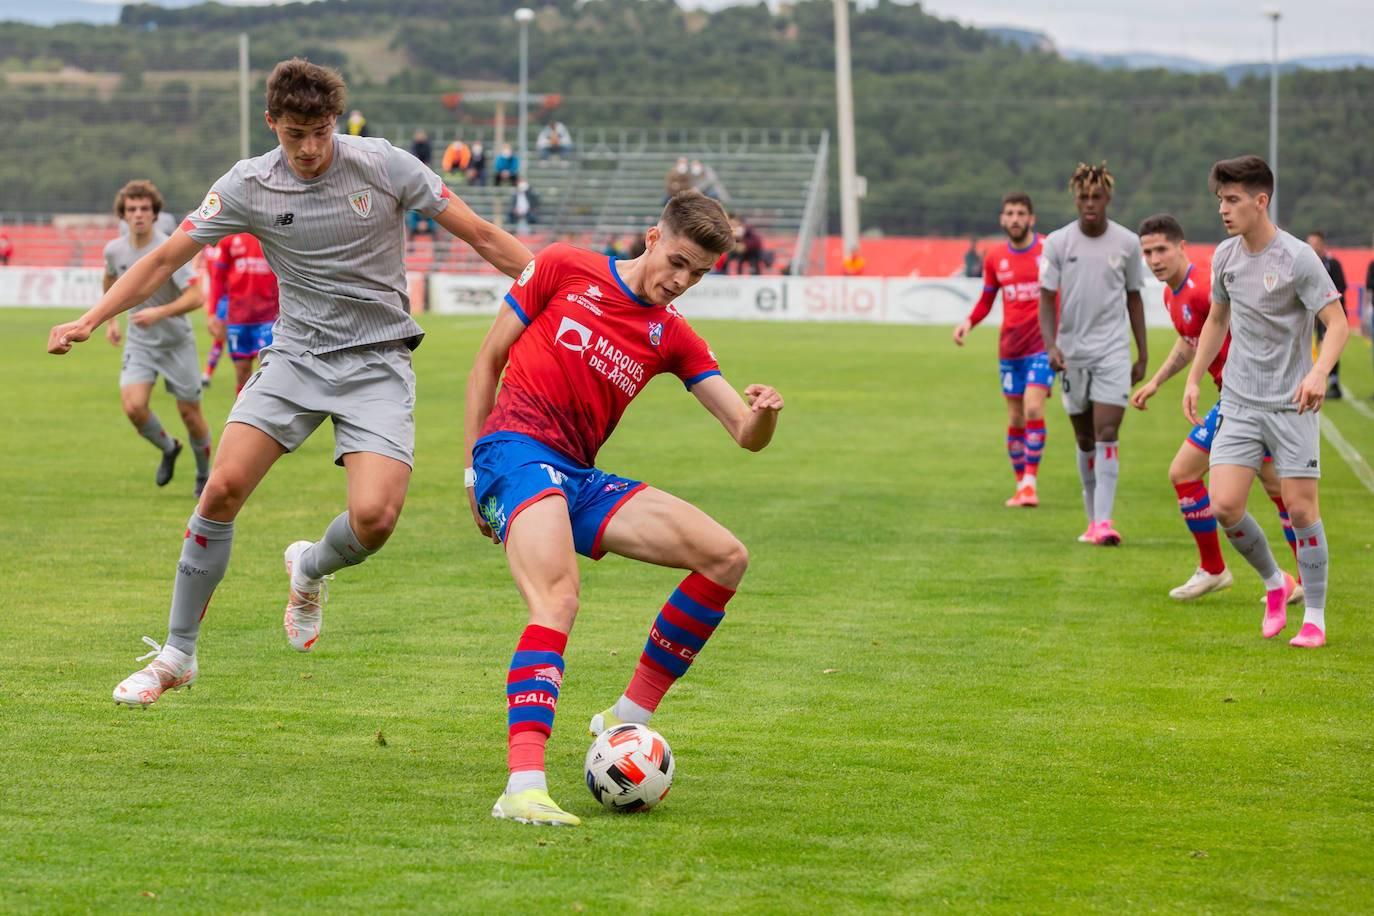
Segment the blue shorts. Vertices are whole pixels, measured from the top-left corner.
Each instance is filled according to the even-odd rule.
[[[646,484],[582,466],[555,450],[527,436],[515,433],[494,433],[478,440],[473,449],[473,466],[476,478],[475,491],[479,510],[500,540],[505,541],[511,521],[528,506],[551,494],[563,495],[568,508],[575,548],[578,553],[595,560],[605,555],[599,543],[610,519],[633,494],[644,488]]]
[[[1215,437],[1220,415],[1220,402],[1217,402],[1206,415],[1200,425],[1195,426],[1188,436],[1186,440],[1202,451],[1211,454],[1211,445]],[[1269,450],[1265,449],[1262,460],[1273,460]]]
[[[231,358],[235,360],[247,360],[257,356],[261,350],[271,346],[273,337],[272,333],[274,321],[248,324],[231,324],[226,326],[226,337]]]
[[[1002,386],[1002,392],[1005,397],[1023,397],[1026,387],[1040,387],[1048,391],[1052,390],[1056,374],[1050,366],[1046,351],[1030,356],[1013,359],[999,359],[999,369]]]

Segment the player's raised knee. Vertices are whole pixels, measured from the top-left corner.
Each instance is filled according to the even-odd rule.
[[[728,532],[713,545],[707,560],[698,571],[720,585],[730,588],[736,587],[743,577],[748,567],[749,557],[747,548],[737,539]]]
[[[371,550],[377,550],[392,534],[399,520],[402,505],[389,501],[379,501],[350,507],[350,520],[357,536],[362,543]]]

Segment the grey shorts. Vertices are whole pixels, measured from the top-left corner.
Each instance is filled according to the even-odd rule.
[[[1131,384],[1131,363],[1129,359],[1119,363],[1106,363],[1082,368],[1070,367],[1063,370],[1061,384],[1061,399],[1068,415],[1074,416],[1087,413],[1092,402],[1124,407],[1128,406]]]
[[[1266,448],[1272,457],[1275,471],[1280,478],[1320,478],[1320,424],[1317,412],[1307,411],[1300,415],[1294,410],[1266,410],[1227,403],[1222,405],[1210,456],[1210,466],[1237,465],[1259,471]]]
[[[247,424],[265,432],[290,452],[298,448],[327,417],[333,420],[335,439],[335,463],[341,465],[343,455],[365,451],[397,459],[413,467],[415,378],[409,349],[401,342],[395,341],[319,354],[288,354],[271,347],[260,352],[260,368],[249,378],[226,420]]]
[[[201,401],[200,368],[195,342],[192,337],[183,344],[172,347],[150,347],[126,341],[122,356],[119,387],[142,383],[155,383],[160,373],[163,378],[166,390],[180,402],[197,403]]]

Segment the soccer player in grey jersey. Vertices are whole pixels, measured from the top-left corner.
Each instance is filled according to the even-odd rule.
[[[130,312],[127,336],[122,334],[117,319],[112,317],[106,327],[106,337],[114,346],[125,340],[119,384],[122,408],[131,423],[162,455],[154,480],[161,487],[170,482],[184,443],[169,436],[156,414],[150,408],[151,392],[160,374],[168,392],[174,396],[197,466],[194,494],[198,499],[209,475],[211,443],[210,431],[202,413],[195,338],[187,313],[199,309],[205,297],[194,271],[185,264]],[[161,244],[167,237],[155,228],[164,200],[152,182],[137,180],[128,182],[116,195],[114,209],[127,231],[104,247],[105,270],[101,289],[106,291],[141,258]]]
[[[1144,378],[1149,357],[1141,294],[1144,271],[1139,237],[1105,216],[1115,182],[1104,165],[1090,166],[1080,163],[1070,182],[1079,216],[1077,220],[1050,234],[1045,241],[1040,280],[1039,321],[1052,368],[1063,372],[1062,399],[1074,429],[1088,528],[1078,540],[1112,547],[1122,540],[1111,520],[1119,470],[1119,431],[1132,386]],[[1137,359],[1131,362],[1131,337],[1135,338]]]
[[[1274,225],[1267,210],[1275,182],[1269,166],[1256,155],[1216,162],[1208,184],[1220,201],[1219,210],[1230,237],[1213,253],[1212,306],[1202,330],[1182,400],[1185,416],[1196,425],[1201,376],[1230,332],[1231,344],[1222,383],[1220,417],[1210,459],[1212,508],[1229,541],[1266,581],[1266,610],[1261,632],[1266,639],[1279,634],[1287,623],[1285,605],[1295,583],[1278,568],[1261,529],[1246,510],[1246,499],[1266,447],[1270,451],[1297,540],[1297,558],[1303,581],[1306,608],[1303,625],[1290,645],[1316,648],[1325,644],[1324,610],[1328,575],[1328,547],[1318,508],[1320,429],[1316,414],[1325,398],[1327,377],[1350,333],[1336,288],[1312,248]],[[1309,351],[1315,315],[1327,323],[1328,331],[1315,364]]]
[[[332,520],[319,542],[293,542],[284,554],[291,585],[284,624],[292,648],[308,652],[320,632],[325,577],[376,552],[390,537],[402,508],[413,461],[414,376],[410,354],[424,333],[410,316],[404,265],[404,216],[412,208],[430,217],[512,278],[533,258],[517,239],[477,216],[416,158],[383,140],[335,135],[347,91],[338,73],[298,59],[280,63],[268,79],[266,121],[281,145],[264,156],[241,161],[222,177],[170,238],[131,269],[80,320],[51,329],[48,352],[64,354],[102,322],[142,300],[205,245],[237,232],[252,232],[280,281],[280,311],[273,342],[231,411],[206,489],[188,524],[175,577],[167,640],[151,663],[115,687],[115,702],[147,707],[167,689],[189,686],[198,675],[195,652],[201,616],[228,565],[235,515],[277,459],[298,447],[327,417],[334,421],[335,461],[348,472],[347,510]]]

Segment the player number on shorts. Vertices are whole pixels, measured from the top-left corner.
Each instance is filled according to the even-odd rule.
[[[553,485],[558,486],[567,479],[566,475],[546,463],[540,463],[540,465],[549,475]]]

